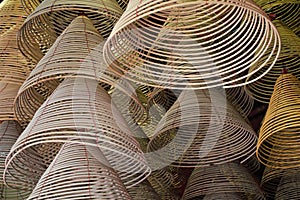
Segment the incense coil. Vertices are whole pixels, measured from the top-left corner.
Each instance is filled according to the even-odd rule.
[[[33,12],[43,0],[21,0],[21,2],[26,12],[29,14]]]
[[[0,121],[5,120],[16,120],[16,118],[14,114],[13,107],[14,100],[17,95],[17,94],[19,87],[19,86],[14,84],[2,83],[0,80]]]
[[[266,167],[263,172],[263,175],[261,181],[261,186],[265,194],[268,199],[274,199],[275,197],[276,191],[279,184],[282,176],[283,176],[284,172],[287,169],[275,169]]]
[[[280,43],[280,38],[276,29],[265,13],[251,1],[204,1],[200,0],[186,1],[170,0],[166,1],[158,0],[148,0],[142,1],[134,0],[129,2],[127,9],[115,26],[104,47],[104,57],[107,64],[120,75],[126,74],[127,78],[139,83],[156,87],[164,87],[176,89],[184,89],[187,85],[191,85],[196,89],[202,89],[220,86],[235,87],[245,85],[249,82],[242,82],[252,73],[244,74],[249,67],[256,64],[260,57],[268,55],[266,62],[261,64],[253,74],[265,66],[268,61],[273,64],[267,66],[268,70],[273,66],[279,53]],[[267,51],[271,49],[271,54]]]
[[[220,193],[218,194],[214,194],[204,195],[206,196],[202,199],[205,200],[221,200],[219,199],[228,200],[243,200],[242,197],[237,194],[233,193]]]
[[[255,133],[252,129],[232,106],[231,104],[227,102],[225,97],[215,90],[198,90],[192,91],[186,90],[181,93],[176,101],[163,117],[156,128],[154,135],[150,141],[148,147],[148,152],[153,152],[161,163],[168,163],[173,166],[188,167],[224,163],[235,160],[242,159],[246,159],[254,154],[257,137]]]
[[[80,77],[98,80],[101,85],[108,88],[112,85],[121,92],[128,93],[130,92],[125,80],[117,82],[116,77],[105,68],[107,68],[103,62],[102,53],[103,37],[98,33],[91,20],[84,16],[77,16],[59,37],[43,58],[42,58],[21,87],[15,102],[15,113],[18,120],[24,126],[29,123],[35,112],[59,84],[65,77]],[[138,121],[145,112],[142,105],[141,106],[137,98],[130,94],[133,97],[127,101],[132,100],[135,107],[132,116]]]
[[[255,0],[255,4],[256,2],[264,11],[270,15],[274,15],[275,18],[280,20],[282,21],[299,36],[300,36],[300,12],[299,14],[300,8],[300,4],[298,0]]]
[[[209,195],[229,193],[239,196],[243,199],[265,199],[263,193],[258,185],[252,176],[247,170],[247,169],[236,163],[227,163],[220,165],[214,165],[202,168],[200,167],[195,168],[188,180],[188,182],[185,190],[182,199],[199,199],[206,198],[203,196]]]
[[[283,69],[286,68],[287,70],[298,78],[300,78],[300,71],[299,67],[300,63],[300,52],[299,48],[300,44],[300,38],[282,22],[278,20],[272,21],[277,28],[281,36],[282,46],[280,54],[273,68],[262,78],[253,83],[250,84],[245,87],[246,91],[254,98],[258,101],[268,104],[272,95],[274,87],[277,77],[281,74]],[[258,74],[251,77],[247,80],[255,79]],[[255,65],[254,67],[250,69],[250,72],[255,69]],[[260,62],[264,62],[265,60],[261,58]]]
[[[5,0],[0,5],[0,22],[1,20],[0,29],[0,66],[1,64],[0,73],[0,82],[2,82],[21,85],[26,78],[32,68],[32,64],[28,61],[25,58],[18,49],[16,36],[18,31],[20,27],[24,21],[27,15],[24,11],[21,3],[17,0]]]
[[[122,9],[123,11],[126,10],[129,0],[116,0],[119,5]]]
[[[283,175],[277,188],[277,191],[275,196],[275,200],[288,199],[298,199],[300,196],[300,169],[298,168],[295,168],[286,170],[285,171]]]
[[[147,200],[151,199],[156,200],[162,199],[160,197],[153,188],[147,180],[144,180],[144,181],[133,187],[127,189],[128,192],[132,200]]]
[[[47,100],[39,109],[18,140],[12,148],[7,160],[6,173],[6,181],[9,186],[14,179],[19,176],[21,169],[18,168],[18,161],[28,156],[32,156],[32,150],[36,155],[35,163],[36,174],[43,172],[45,164],[41,157],[37,152],[38,147],[46,143],[59,143],[66,142],[71,138],[73,143],[83,144],[98,147],[104,154],[114,169],[119,174],[121,179],[126,187],[130,187],[144,180],[149,175],[151,171],[146,162],[142,151],[121,114],[111,102],[111,98],[105,90],[99,86],[97,81],[88,79],[78,78],[65,79]],[[27,179],[22,181],[27,182]]]
[[[0,29],[0,35],[1,37],[4,33],[5,35],[7,31],[11,31],[12,29],[16,30],[21,26],[25,19],[26,19],[27,15],[19,0],[5,0],[0,3],[0,22],[1,20]]]
[[[282,74],[277,79],[267,112],[261,127],[258,140],[256,152],[257,157],[261,163],[270,168],[280,168],[284,169],[298,167],[300,166],[300,158],[298,153],[300,149],[300,146],[298,145],[300,128],[299,123],[300,117],[299,113],[300,105],[300,81],[294,76],[290,74]]]
[[[0,176],[3,177],[4,166],[5,164],[5,159],[10,150],[10,149],[19,136],[21,134],[22,130],[19,124],[15,121],[3,121],[0,125],[0,147],[1,151],[0,156]],[[26,198],[28,194],[28,192],[19,190],[14,190],[4,185],[2,180],[1,178],[0,185],[0,195],[1,199],[9,200],[7,199],[16,200],[22,200]]]
[[[243,87],[239,87],[235,88],[230,88],[226,89],[226,96],[227,98],[240,114],[245,118],[249,115],[253,108],[254,104],[254,100],[251,96],[247,94]]]
[[[23,54],[36,62],[38,62],[52,45],[55,40],[75,18],[83,13],[92,20],[96,28],[103,37],[107,37],[110,33],[112,28],[123,12],[117,3],[113,0],[82,1],[72,0],[64,1],[66,0],[44,0],[27,18],[20,30],[18,37],[19,47]]]
[[[108,163],[105,157],[97,147],[86,146],[81,144],[66,143],[62,147],[60,151],[44,173],[29,197],[28,200],[39,199],[43,200],[46,199],[67,199],[71,200],[88,198],[93,199],[131,199],[120,179],[116,173]]]

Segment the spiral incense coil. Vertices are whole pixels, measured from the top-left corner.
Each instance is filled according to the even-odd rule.
[[[18,121],[25,125],[29,123],[35,112],[58,85],[61,80],[66,77],[82,77],[97,80],[104,86],[109,85],[113,85],[118,89],[120,93],[125,92],[129,93],[128,83],[126,86],[126,80],[117,83],[116,79],[113,74],[107,70],[102,57],[103,37],[98,33],[91,20],[84,16],[77,16],[71,23],[62,34],[58,37],[56,41],[43,58],[39,62],[28,78],[21,87],[15,102],[15,111]],[[131,98],[126,98],[134,104],[133,118],[140,120],[145,111],[137,98],[130,94]]]
[[[279,185],[282,175],[283,177],[284,171],[287,169],[275,169],[266,167],[263,172],[262,178],[261,181],[261,186],[268,199],[274,199],[278,185]]]
[[[150,184],[147,180],[144,180],[144,181],[128,189],[127,190],[132,200],[151,200],[149,199],[155,200],[159,200],[161,199],[159,195],[158,195]]]
[[[21,0],[21,2],[26,12],[29,14],[33,12],[43,0]]]
[[[0,22],[1,20],[0,29],[0,36],[2,37],[7,31],[16,30],[21,26],[25,19],[26,19],[27,15],[23,8],[21,3],[20,0],[5,0],[0,2]]]
[[[37,157],[35,162],[42,163],[42,167],[35,170],[43,172],[43,167],[46,166],[44,160],[41,159],[41,154],[36,150],[41,148],[41,145],[49,143],[58,143],[65,142],[71,139],[73,143],[95,146],[99,148],[104,154],[114,169],[118,174],[126,187],[130,187],[142,181],[147,178],[151,171],[146,162],[143,153],[129,128],[127,123],[111,101],[111,98],[105,90],[99,86],[97,81],[89,79],[79,78],[69,78],[64,80],[48,99],[44,103],[35,114],[33,119],[28,125],[13,147],[7,159],[6,176],[11,178],[18,177],[21,170],[18,167],[18,161],[28,156],[31,156],[33,150]],[[13,179],[6,179],[9,186]]]
[[[263,193],[254,179],[247,169],[236,163],[227,163],[220,165],[211,165],[213,166],[195,168],[189,179],[185,190],[182,199],[200,199],[207,195],[211,195],[229,193],[239,195],[241,196],[241,199],[264,199]]]
[[[253,174],[257,172],[261,169],[261,165],[257,159],[255,155],[252,156],[243,163],[241,164],[246,168]]]
[[[206,196],[202,199],[205,200],[243,200],[242,197],[237,194],[233,193],[216,193],[218,194],[214,194],[204,195]]]
[[[208,90],[194,90],[196,91],[185,90],[180,94],[177,100],[160,121],[148,146],[148,152],[157,153],[157,159],[163,163],[169,163],[173,166],[189,167],[213,164],[219,164],[235,160],[242,158],[246,159],[255,153],[255,148],[257,137],[255,133],[252,129],[232,106],[230,103],[226,102],[226,98],[215,90],[212,89]]]
[[[254,100],[251,96],[247,94],[243,87],[239,87],[235,88],[230,88],[226,89],[226,96],[227,98],[240,114],[245,118],[249,115],[253,108],[254,104]]]
[[[300,147],[298,143],[300,138],[299,134],[300,128],[299,119],[300,121],[300,82],[296,77],[291,74],[281,74],[277,80],[274,89],[266,115],[261,127],[258,140],[256,154],[260,162],[266,166],[272,168],[279,168],[284,169],[298,167],[300,166]]]
[[[82,144],[66,143],[49,166],[39,181],[29,197],[28,200],[38,199],[42,200],[51,199],[66,199],[70,200],[87,199],[122,199],[131,199],[120,179],[116,173],[111,167],[100,150],[96,147],[87,146]]]
[[[71,22],[75,18],[79,15],[83,14],[92,20],[96,28],[103,37],[108,37],[114,25],[123,12],[119,5],[113,0],[80,1],[74,0],[44,0],[28,17],[21,28],[18,36],[19,42],[19,47],[23,54],[35,61],[38,62],[52,45],[56,38],[56,37],[60,35]]]
[[[104,58],[111,68],[121,75],[126,74],[129,79],[146,85],[179,89],[186,88],[186,85],[191,85],[197,89],[204,89],[218,86],[235,87],[247,84],[249,82],[238,82],[257,72],[263,67],[267,67],[266,73],[274,64],[279,53],[280,45],[280,38],[278,32],[265,13],[251,1],[209,1],[195,0],[191,1],[183,0],[170,0],[166,1],[160,0],[131,0],[128,5],[126,10],[115,26],[104,47]],[[257,64],[258,60],[267,55],[266,63],[261,63],[255,72],[247,74],[243,73],[250,67]],[[240,78],[231,79],[236,76]]]
[[[275,196],[275,200],[288,199],[299,199],[300,195],[300,168],[295,168],[286,170],[285,171],[283,175],[277,188],[277,191]]]
[[[17,95],[17,94],[19,87],[19,86],[14,84],[4,83],[0,81],[0,121],[3,120],[15,120],[16,118],[13,111],[13,106],[14,100]]]
[[[126,10],[129,0],[116,0],[119,5],[122,9],[123,11]]]
[[[246,86],[246,90],[252,97],[261,102],[268,104],[272,95],[275,83],[277,78],[282,72],[282,68],[287,68],[289,73],[291,73],[300,79],[300,68],[299,70],[300,62],[300,52],[299,48],[300,44],[300,38],[285,25],[279,20],[272,21],[276,27],[281,35],[282,47],[280,54],[273,68],[262,78],[258,80],[254,83],[252,83]],[[258,74],[252,76],[247,80],[255,79]],[[264,62],[265,60],[261,58],[260,62]],[[255,67],[250,69],[250,72],[255,69]]]
[[[255,0],[255,4],[256,2],[264,11],[270,15],[274,15],[274,18],[278,19],[282,21],[299,36],[300,36],[300,4],[298,0]]]
[[[11,147],[15,142],[21,133],[22,130],[19,124],[15,121],[3,121],[0,125],[0,147],[1,151],[0,156],[0,177],[3,177],[4,166],[5,164],[5,159],[10,150]],[[0,185],[0,195],[1,199],[10,200],[8,199],[15,200],[22,200],[26,198],[29,194],[24,191],[19,190],[15,190],[4,185],[2,180],[1,178]]]
[[[30,71],[32,67],[30,62],[26,60],[19,50],[17,44],[16,36],[18,31],[20,27],[24,21],[27,15],[24,11],[22,6],[19,0],[4,0],[0,5],[0,22],[1,20],[0,29],[0,66],[1,64],[0,73],[0,81],[2,82],[21,85],[26,78]]]

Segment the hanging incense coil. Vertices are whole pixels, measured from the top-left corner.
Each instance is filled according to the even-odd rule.
[[[261,165],[257,159],[255,155],[252,156],[243,163],[241,164],[246,168],[253,174],[257,172],[261,169]]]
[[[261,186],[265,194],[268,199],[274,199],[275,197],[276,191],[279,184],[282,176],[283,176],[284,172],[287,169],[275,169],[266,167],[263,172],[263,175],[261,181]]]
[[[189,167],[213,164],[219,164],[243,158],[249,157],[254,154],[257,137],[255,133],[249,125],[244,120],[238,112],[233,108],[231,104],[227,102],[225,97],[215,90],[198,90],[192,91],[186,90],[181,93],[174,104],[163,117],[156,129],[153,137],[148,146],[148,151],[153,153],[154,159],[158,159],[162,163],[167,163],[173,166]]]
[[[228,87],[235,87],[247,84],[238,82],[262,69],[268,63],[273,63],[267,66],[268,70],[273,66],[279,53],[280,39],[278,32],[265,13],[251,1],[242,2],[238,0],[229,2],[221,1],[204,1],[200,0],[188,1],[170,0],[166,1],[158,0],[147,0],[143,1],[131,0],[126,10],[115,26],[104,47],[104,58],[111,68],[121,75],[126,74],[127,78],[139,83],[152,86],[182,89],[189,85],[197,89],[204,89],[224,85]],[[265,63],[261,63],[257,70],[245,75],[246,70],[253,65],[257,65],[258,59],[267,55],[269,56]],[[240,78],[230,79],[237,76]]]
[[[21,28],[18,37],[19,43],[19,47],[23,54],[33,60],[38,62],[53,44],[55,40],[76,17],[83,14],[92,20],[96,28],[103,37],[107,37],[110,33],[112,28],[123,12],[119,5],[113,0],[82,1],[72,0],[64,1],[66,0],[44,0],[35,10],[35,11],[30,14]]]
[[[116,0],[119,5],[122,9],[123,11],[126,10],[129,0]]]
[[[131,199],[120,179],[116,173],[111,167],[105,158],[105,157],[97,147],[93,147],[80,144],[67,143],[62,146],[60,151],[45,172],[37,184],[35,188],[27,200],[39,199],[43,200],[50,199],[67,199],[71,200],[88,198],[93,199]]]
[[[144,181],[128,189],[127,190],[132,200],[147,200],[151,199],[155,200],[159,200],[161,199],[160,197],[153,188],[147,180],[144,180]]]
[[[287,68],[288,72],[293,74],[298,78],[300,78],[300,71],[299,67],[300,63],[300,52],[299,48],[300,44],[300,38],[285,25],[279,20],[272,21],[277,28],[281,36],[282,46],[280,54],[274,66],[264,77],[260,79],[255,82],[248,85],[246,87],[247,92],[254,98],[260,102],[268,104],[272,95],[274,87],[277,77],[281,74],[283,69]],[[254,79],[260,74],[258,73],[255,75],[251,76],[248,80]],[[255,69],[255,66],[248,71],[250,72]],[[266,61],[262,58],[260,62]]]
[[[128,84],[125,85],[126,80],[118,83],[116,77],[105,68],[107,68],[103,62],[102,53],[103,38],[93,25],[91,20],[84,16],[77,16],[71,23],[62,34],[58,37],[56,41],[44,57],[39,62],[28,78],[21,87],[15,102],[15,110],[16,116],[19,122],[24,125],[28,124],[35,112],[59,84],[61,80],[67,77],[82,77],[97,80],[99,80],[101,85],[108,88],[112,85],[121,92],[129,93],[129,89]],[[132,104],[136,104],[132,116],[138,121],[144,115],[145,110],[136,97],[130,94],[132,96],[128,100],[132,100]]]
[[[300,166],[300,162],[299,155],[300,147],[298,143],[300,138],[299,134],[300,128],[299,122],[300,118],[300,82],[296,77],[291,74],[283,74],[278,77],[276,82],[269,106],[260,130],[256,153],[257,156],[260,162],[266,166],[272,168],[280,168],[284,169],[298,167]]]
[[[298,0],[255,0],[255,4],[256,2],[264,11],[270,15],[273,15],[273,17],[282,21],[299,36],[300,36],[300,4]]]
[[[214,194],[204,195],[206,196],[202,199],[205,200],[222,200],[220,199],[225,200],[243,200],[242,197],[237,194],[233,193],[216,193],[218,194]]]
[[[182,199],[186,200],[189,199],[199,199],[206,198],[203,196],[209,195],[229,193],[237,195],[241,197],[241,199],[264,199],[263,193],[258,185],[252,176],[247,170],[247,169],[236,163],[228,163],[220,165],[211,165],[213,166],[195,168],[189,179],[185,190]]]
[[[0,81],[0,121],[5,120],[16,120],[16,118],[14,114],[13,107],[14,100],[17,95],[17,94],[19,87],[18,85],[12,84],[4,83]]]
[[[43,0],[21,0],[21,2],[26,12],[29,14],[33,12]]]
[[[0,156],[0,176],[3,177],[3,173],[5,164],[5,159],[10,150],[10,149],[19,136],[21,134],[22,130],[19,124],[15,121],[3,121],[0,125],[0,147],[1,151]],[[9,200],[7,199],[16,200],[22,200],[26,198],[28,194],[28,192],[19,190],[15,190],[11,188],[7,188],[1,178],[0,185],[0,195],[1,199]]]
[[[300,196],[300,168],[295,168],[286,170],[285,171],[283,175],[277,188],[277,191],[275,196],[275,200],[288,199],[298,199]]]
[[[254,100],[251,96],[247,94],[243,87],[238,87],[234,88],[230,88],[226,89],[226,96],[227,98],[239,113],[245,118],[249,115],[253,108],[254,104]]]
[[[119,174],[121,179],[126,187],[130,187],[144,180],[149,175],[151,171],[137,142],[134,138],[128,126],[127,122],[123,119],[121,114],[111,102],[111,98],[105,90],[99,86],[97,81],[89,79],[79,78],[70,78],[64,80],[37,112],[32,120],[28,125],[13,147],[7,159],[6,174],[6,181],[9,186],[16,176],[18,179],[19,174],[23,169],[18,168],[19,161],[28,156],[34,157],[32,152],[35,152],[35,166],[36,173],[44,172],[46,165],[42,159],[40,154],[36,153],[40,146],[49,143],[57,143],[66,142],[71,138],[73,143],[83,144],[98,147],[104,154],[114,169]],[[28,179],[22,181],[26,182]]]
[[[24,10],[19,0],[5,0],[0,5],[0,22],[1,20],[0,29],[0,66],[1,64],[0,73],[0,82],[15,84],[21,85],[26,78],[32,68],[32,64],[28,61],[24,57],[19,50],[17,44],[17,33],[20,27],[24,21],[27,15]]]

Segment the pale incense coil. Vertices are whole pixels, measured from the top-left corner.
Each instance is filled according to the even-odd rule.
[[[300,38],[282,22],[278,20],[272,21],[277,28],[281,36],[282,48],[279,56],[274,66],[264,77],[260,79],[255,82],[245,86],[246,91],[254,98],[258,101],[268,104],[272,95],[274,87],[276,80],[281,73],[284,68],[285,68],[299,79],[300,77],[300,71],[299,67],[300,63],[300,52],[299,48],[300,44]],[[251,76],[248,80],[254,79],[261,73],[257,73],[256,75]],[[255,69],[254,65],[252,69],[251,67],[249,72]],[[260,62],[266,61],[262,58]]]
[[[98,147],[104,154],[109,162],[120,177],[126,187],[130,187],[142,181],[147,178],[151,171],[145,160],[144,155],[129,128],[127,123],[111,101],[111,98],[105,90],[99,86],[97,81],[89,79],[79,78],[70,78],[64,80],[48,99],[44,103],[35,114],[34,117],[12,148],[7,160],[5,179],[7,184],[11,185],[15,178],[20,179],[26,183],[32,178],[27,176],[31,173],[26,169],[32,167],[31,164],[36,163],[32,170],[36,170],[36,174],[44,172],[46,165],[40,154],[37,150],[41,145],[49,143],[59,143],[66,142],[71,138],[73,143],[83,144]],[[26,167],[18,167],[19,163],[27,156],[36,157],[32,163],[28,162]],[[32,180],[33,183],[38,180]]]
[[[240,114],[245,118],[249,115],[253,108],[254,104],[254,100],[250,95],[246,93],[245,89],[242,87],[237,87],[235,88],[230,88],[226,89],[226,96],[227,98]]]
[[[55,158],[44,173],[29,197],[28,200],[38,199],[41,200],[55,199],[59,200],[66,199],[70,200],[87,199],[108,199],[106,200],[114,199],[127,200],[131,199],[126,189],[118,175],[112,168],[99,148],[70,142],[71,143],[65,143]]]
[[[10,149],[17,139],[21,133],[22,131],[21,126],[15,121],[9,120],[11,121],[4,121],[0,122],[0,176],[2,179],[3,175],[4,167],[5,163],[5,159],[10,150]],[[1,199],[10,200],[22,200],[26,198],[29,194],[28,192],[19,190],[15,190],[4,185],[3,181],[1,178],[0,185],[0,197]]]
[[[122,10],[115,0],[97,0],[93,1],[85,0],[87,1],[69,0],[44,0],[39,5],[27,18],[20,30],[18,37],[19,41],[19,47],[23,54],[34,61],[38,62],[52,45],[56,38],[61,34],[74,18],[83,13],[92,20],[96,28],[103,37],[108,37],[114,25],[123,12]]]
[[[275,200],[290,199],[299,199],[300,195],[300,168],[293,168],[291,169],[286,169],[284,173],[277,188],[276,194],[275,196]]]
[[[300,138],[299,134],[300,128],[299,122],[300,118],[300,82],[296,77],[291,74],[281,74],[278,78],[274,87],[274,91],[271,97],[268,109],[261,127],[260,130],[257,146],[256,153],[258,160],[266,166],[272,168],[279,168],[283,169],[299,167],[300,165],[300,147],[298,143]]]
[[[104,87],[110,87],[112,84],[116,89],[121,90],[119,93],[130,93],[126,80],[117,82],[115,75],[108,71],[106,66],[103,61],[102,54],[102,49],[104,40],[92,23],[92,21],[85,16],[77,16],[71,23],[62,34],[58,37],[56,41],[46,54],[40,61],[20,88],[18,95],[15,101],[15,113],[18,120],[24,126],[29,123],[35,112],[59,84],[62,79],[68,77],[82,77],[97,80]],[[138,121],[145,111],[137,98],[131,95],[131,99],[126,99],[132,101],[132,104],[136,104],[133,111],[134,118]]]
[[[184,90],[179,96],[177,100],[160,121],[148,146],[148,152],[152,152],[161,163],[171,164],[172,166],[189,167],[213,164],[219,164],[243,158],[242,162],[255,153],[255,147],[257,140],[256,134],[252,128],[245,121],[241,116],[226,99],[224,96],[214,89],[208,90]]]
[[[279,54],[280,44],[280,37],[275,27],[264,12],[254,2],[235,0],[229,2],[225,1],[179,0],[170,0],[166,1],[160,0],[131,0],[128,5],[126,10],[115,26],[104,47],[104,58],[111,68],[121,75],[125,74],[130,79],[145,85],[182,89],[187,85],[191,85],[197,89],[204,89],[223,85],[228,88],[248,84],[248,82],[238,82],[257,72],[268,63],[272,63],[262,76],[273,66]],[[257,64],[258,60],[267,55],[266,63],[261,63],[257,70],[249,74],[245,73],[251,66]]]
[[[13,109],[14,101],[14,100],[17,95],[19,87],[19,85],[12,84],[6,83],[2,83],[4,82],[0,81],[0,121],[5,120],[16,120]]]
[[[300,36],[300,4],[298,0],[255,0],[255,4],[256,2],[264,11],[270,15],[276,15],[273,17],[282,21],[287,25],[299,36]]]
[[[241,197],[241,199],[250,199],[248,200],[257,199],[265,199],[262,191],[257,183],[247,169],[237,163],[228,163],[220,165],[213,165],[206,167],[199,167],[195,168],[189,179],[182,198],[183,200],[192,199],[205,199],[204,196],[209,195],[229,193],[235,194]]]
[[[17,35],[18,31],[25,19],[27,15],[24,10],[19,0],[4,0],[0,5],[0,22],[1,20],[0,28],[0,66],[1,64],[0,73],[0,82],[2,82],[14,84],[21,85],[26,78],[32,68],[32,64],[28,61],[27,61],[18,48],[17,41]]]

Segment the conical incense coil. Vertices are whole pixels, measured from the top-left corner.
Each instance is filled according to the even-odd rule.
[[[146,178],[150,174],[150,170],[138,143],[133,137],[127,123],[111,101],[111,98],[105,90],[99,86],[97,81],[89,79],[79,78],[70,78],[64,80],[48,99],[44,103],[36,113],[34,117],[12,148],[7,160],[6,179],[8,186],[14,181],[14,177],[18,177],[21,170],[17,166],[19,161],[27,156],[31,156],[31,151],[36,151],[42,145],[46,143],[57,143],[66,142],[71,138],[73,143],[83,144],[98,147],[104,154],[109,162],[119,175],[125,186],[129,187],[139,183]],[[37,173],[44,170],[45,164],[40,158],[36,158],[36,163],[44,163],[41,167],[37,164]],[[42,157],[37,152],[35,157]]]
[[[132,200],[148,200],[152,199],[154,200],[158,200],[162,199],[160,197],[153,188],[147,180],[144,180],[144,181],[132,187],[127,189],[128,192]]]
[[[267,13],[272,17],[278,19],[282,21],[287,25],[299,36],[300,36],[300,4],[298,0],[255,0],[255,4],[256,3]]]
[[[261,181],[261,186],[265,194],[268,199],[274,199],[278,185],[279,185],[281,178],[283,175],[286,169],[275,169],[266,167],[263,172],[263,175]]]
[[[253,108],[254,104],[254,100],[251,96],[247,94],[243,87],[238,87],[234,88],[230,88],[226,89],[226,96],[227,98],[240,114],[245,118],[249,115]]]
[[[21,0],[21,2],[26,12],[29,14],[33,12],[43,0]]]
[[[119,5],[122,9],[122,10],[126,10],[129,0],[116,0]]]
[[[152,152],[161,163],[167,163],[175,166],[188,167],[224,163],[242,158],[246,159],[255,153],[255,147],[257,139],[256,133],[252,129],[230,103],[226,102],[226,97],[215,90],[211,89],[209,90],[200,90],[190,91],[186,90],[181,93],[176,101],[163,117],[157,126],[154,134],[148,146],[148,152]]]
[[[300,82],[296,77],[291,74],[282,74],[277,79],[267,112],[261,127],[258,140],[256,154],[260,162],[266,166],[272,168],[282,168],[282,169],[298,167],[300,166],[300,147],[298,143],[300,138],[299,134],[300,128],[299,122],[300,118]]]
[[[230,200],[228,199],[233,200],[243,200],[243,199],[240,195],[233,193],[218,193],[216,194],[212,194],[204,195],[206,196],[202,199],[205,200]]]
[[[99,80],[102,85],[109,84],[126,93],[128,89],[124,82],[118,82],[115,76],[107,70],[107,68],[103,61],[102,54],[102,49],[104,40],[92,23],[91,20],[84,16],[77,16],[59,37],[43,58],[42,58],[21,87],[15,102],[15,110],[16,116],[20,122],[25,125],[30,121],[34,113],[58,85],[61,80],[66,77],[82,77],[97,80]],[[144,112],[137,99],[132,96],[131,100],[135,103],[138,108],[134,111],[133,116],[138,118],[139,112]]]
[[[285,171],[281,179],[276,191],[275,200],[288,199],[298,199],[300,196],[300,168],[295,168],[286,170]]]
[[[17,91],[18,93],[19,86],[14,84],[4,83],[0,81],[0,121],[5,120],[15,120],[16,118],[14,114],[13,108],[14,102],[15,97],[17,96]]]
[[[228,163],[220,165],[211,165],[213,166],[195,168],[189,179],[185,190],[182,199],[202,199],[204,196],[209,195],[229,193],[235,194],[241,196],[241,199],[264,199],[263,193],[254,179],[247,169],[240,165],[236,163]]]
[[[3,177],[4,166],[5,164],[5,159],[10,150],[10,149],[15,142],[19,136],[21,134],[22,130],[19,124],[15,121],[3,121],[0,125],[0,147],[1,151],[0,156],[0,177]],[[0,195],[1,199],[10,200],[8,199],[15,200],[22,200],[26,198],[28,194],[28,192],[19,190],[15,190],[4,185],[4,184],[1,178],[0,185]]]
[[[22,5],[20,0],[5,0],[0,3],[0,22],[1,20],[0,29],[0,34],[1,38],[7,31],[13,30],[11,29],[17,30],[22,24],[26,18],[27,16],[27,14],[24,9]]]
[[[243,1],[237,0],[229,2],[225,1],[209,1],[195,0],[191,1],[183,0],[170,0],[166,1],[160,0],[131,0],[126,10],[115,26],[104,47],[104,58],[111,68],[121,75],[126,74],[127,78],[145,85],[182,89],[189,85],[197,89],[204,89],[218,86],[235,87],[247,84],[249,82],[239,82],[256,73],[268,63],[273,63],[267,66],[265,73],[273,66],[279,53],[280,45],[280,38],[278,32],[265,13],[251,1]],[[253,65],[257,64],[258,60],[267,55],[266,63],[261,63],[257,70],[245,75],[246,70]]]
[[[280,54],[273,68],[262,78],[257,81],[246,86],[246,90],[252,97],[261,102],[268,104],[272,95],[274,87],[276,80],[281,73],[284,68],[288,69],[287,70],[298,78],[300,78],[300,68],[299,70],[300,62],[300,52],[299,48],[300,44],[300,38],[285,25],[285,24],[278,20],[272,21],[277,28],[281,36],[282,46]],[[248,80],[254,79],[261,73],[257,73],[256,75],[251,76]],[[248,71],[250,72],[255,69],[255,66]],[[264,62],[265,60],[261,58],[260,62]]]
[[[109,164],[100,150],[96,147],[87,146],[82,144],[67,143],[62,146],[60,151],[44,173],[29,197],[28,200],[38,199],[42,200],[55,199],[59,200],[66,199],[70,200],[87,199],[85,198],[94,199],[120,199],[124,200],[131,199],[120,179],[114,170]]]
[[[83,14],[90,18],[99,32],[103,37],[107,37],[110,33],[112,28],[123,12],[119,5],[113,0],[80,1],[74,0],[44,0],[35,10],[35,11],[30,14],[21,28],[18,36],[19,38],[19,46],[24,55],[38,62],[52,45],[56,38],[56,37],[60,35],[71,22],[75,18],[79,15]]]
[[[21,85],[26,78],[30,71],[32,67],[30,62],[26,60],[19,50],[17,44],[17,34],[20,27],[24,21],[27,15],[24,10],[19,0],[4,0],[0,5],[0,19],[1,23],[0,26],[0,66],[1,64],[0,73],[0,82],[2,82]]]

